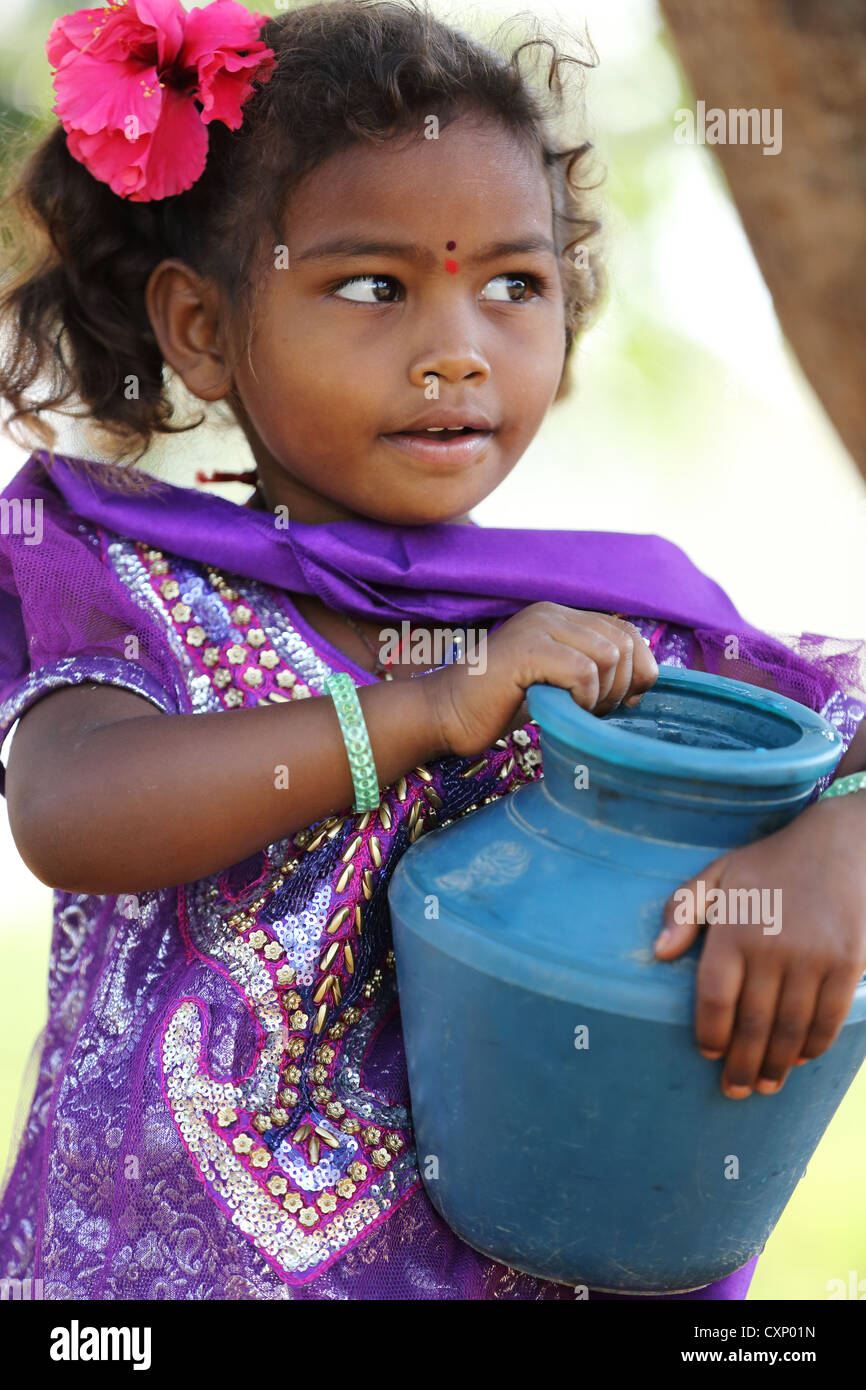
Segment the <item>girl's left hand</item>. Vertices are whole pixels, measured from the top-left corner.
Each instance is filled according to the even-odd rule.
[[[703,879],[708,900],[713,889],[723,890],[726,918],[708,906],[709,926],[697,973],[696,1030],[698,1048],[712,1060],[727,1054],[720,1085],[726,1095],[737,1100],[752,1093],[773,1094],[781,1088],[793,1065],[820,1055],[833,1044],[848,1013],[858,981],[866,969],[866,792],[856,792],[811,804],[783,829],[716,859],[669,897],[664,909],[664,930],[655,943],[656,959],[671,960],[682,954],[698,936],[698,882]],[[731,909],[750,901],[730,890],[769,889],[762,902],[782,904],[775,923],[745,921],[730,926]],[[754,909],[733,914],[753,919]]]

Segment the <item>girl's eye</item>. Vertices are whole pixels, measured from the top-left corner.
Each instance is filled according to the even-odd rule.
[[[523,304],[528,302],[528,298],[545,294],[545,282],[541,275],[531,275],[526,272],[507,271],[500,275],[493,275],[481,291],[481,298],[502,304]],[[397,301],[391,297],[386,297],[391,289],[400,289],[400,282],[391,275],[350,275],[349,279],[342,279],[330,292],[355,304],[393,304]],[[342,293],[352,288],[355,293]],[[532,293],[527,298],[527,287]],[[491,294],[491,286],[497,287]]]
[[[396,286],[398,282],[393,277],[373,274],[358,275],[340,281],[331,292],[337,294],[343,289],[353,286],[362,286],[371,282],[375,287],[371,297],[364,292],[357,296],[344,296],[353,302],[370,304],[394,302],[381,297],[377,294],[377,289],[390,284]]]
[[[513,272],[509,272],[495,277],[488,282],[488,286],[495,285],[499,282],[504,281],[515,282],[531,288],[534,294],[540,295],[544,293],[545,281],[541,276],[534,274]],[[482,292],[484,298],[500,302],[512,302],[516,303],[527,302],[524,298],[516,298],[511,293],[511,285],[505,289],[504,295],[488,294],[486,290]]]

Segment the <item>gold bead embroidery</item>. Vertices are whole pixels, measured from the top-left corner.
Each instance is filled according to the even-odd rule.
[[[351,909],[350,905],[343,905],[333,913],[326,926],[326,930],[328,934],[334,934],[350,915]]]
[[[268,885],[257,902],[222,919],[244,936],[231,939],[234,947],[259,951],[256,1003],[273,1012],[266,1026],[268,1054],[280,1065],[278,1034],[283,1020],[301,1036],[282,1040],[287,1053],[299,1061],[280,1073],[286,1082],[308,1080],[317,1109],[307,1113],[313,1118],[327,1116],[321,1125],[305,1125],[302,1152],[310,1166],[333,1162],[327,1154],[322,1161],[322,1145],[338,1151],[341,1141],[332,1132],[337,1126],[343,1135],[359,1135],[364,1121],[351,1116],[326,1083],[338,1049],[322,1041],[329,1016],[342,1001],[342,990],[356,971],[355,939],[334,939],[320,950],[318,980],[313,979],[306,1011],[302,1008],[296,970],[285,964],[261,975],[266,960],[277,964],[285,949],[257,924],[260,909],[292,869],[286,867],[278,878],[268,875]],[[279,1165],[279,1158],[258,1138],[273,1129],[285,1129],[302,1100],[300,1084],[249,1092],[259,1106],[270,1106],[253,1115],[225,1104],[209,1123],[228,1127],[240,1118],[252,1133],[218,1137],[224,1147],[247,1158],[240,1166],[249,1181],[257,1183],[263,1201],[268,1191],[288,1213],[301,1214],[299,1223],[278,1216],[273,1241],[288,1249],[300,1268],[309,1267],[338,1241],[333,1222],[322,1221],[320,1229],[303,1238],[297,1224],[311,1228],[320,1221],[317,1212],[332,1213],[338,1208],[335,1193],[344,1200],[356,1195],[358,1182],[373,1177],[371,1195],[344,1212],[349,1239],[393,1200],[405,1181],[405,1158],[394,1163],[394,1174],[376,1172],[387,1168],[406,1145],[401,1136],[369,1123],[364,1129],[366,1163],[352,1163],[337,1183],[320,1192],[292,1193],[285,1177],[249,1171]],[[225,705],[244,705],[244,687],[262,690],[268,672],[277,688],[266,693],[280,701],[279,689],[303,699],[315,694],[290,671],[279,669],[280,657],[268,647],[265,629],[248,626],[256,620],[253,609],[241,601],[230,615],[235,623],[249,631],[223,651],[198,624],[182,636],[190,647],[198,647],[212,684],[222,692]],[[342,861],[334,878],[335,892],[371,900],[376,880],[373,871],[356,860],[365,842],[370,845],[370,864],[377,870],[382,868],[395,819],[391,807],[382,800],[377,808],[360,816],[332,816],[312,830],[304,829],[286,842],[298,855],[338,836],[348,821],[348,843],[337,851]],[[430,785],[431,776],[421,767],[414,769],[429,800],[407,806],[409,828],[425,828],[428,814],[441,799]],[[363,923],[361,903],[336,904],[327,921],[326,932],[333,936],[345,925],[361,934]],[[349,1008],[327,1028],[327,1037],[336,1041],[364,1015],[364,1008]],[[216,571],[209,578],[223,601],[239,598]],[[411,782],[404,777],[397,781],[398,800],[407,801]],[[366,982],[375,992],[384,977],[379,969]],[[269,1229],[269,1219],[262,1215],[261,1236]],[[243,1107],[246,1088],[237,1091],[238,1101]],[[247,695],[246,704],[255,705],[255,695]],[[311,1065],[301,1060],[312,1052]],[[176,604],[181,613],[190,605]]]
[[[335,891],[339,893],[344,891],[346,887],[353,875],[356,867],[353,863],[349,863],[341,872],[335,884]]]
[[[327,970],[340,948],[340,942],[333,942],[327,949],[324,955],[321,959],[319,968],[324,971]]]
[[[328,974],[313,995],[313,1002],[317,1005],[321,1003],[325,996],[332,988],[335,982],[335,975]]]

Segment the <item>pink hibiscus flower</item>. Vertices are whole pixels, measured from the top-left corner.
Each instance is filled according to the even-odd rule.
[[[45,49],[54,72],[55,110],[65,130],[70,153],[117,194],[135,202],[171,197],[191,187],[204,171],[208,149],[207,124],[217,119],[233,130],[241,126],[243,105],[257,81],[268,81],[275,67],[275,55],[257,36],[266,17],[251,13],[233,0],[219,0],[186,13],[178,0],[121,0],[101,9],[83,9],[54,21]]]

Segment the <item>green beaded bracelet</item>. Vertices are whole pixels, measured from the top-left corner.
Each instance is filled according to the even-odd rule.
[[[353,679],[347,672],[336,672],[327,677],[324,684],[326,689],[333,699],[340,724],[349,761],[356,797],[354,809],[357,813],[377,808],[381,798],[376,770],[366,725]]]
[[[820,796],[819,800],[836,795],[843,795],[861,790],[866,790],[866,771],[862,771],[841,778],[831,784]]]

